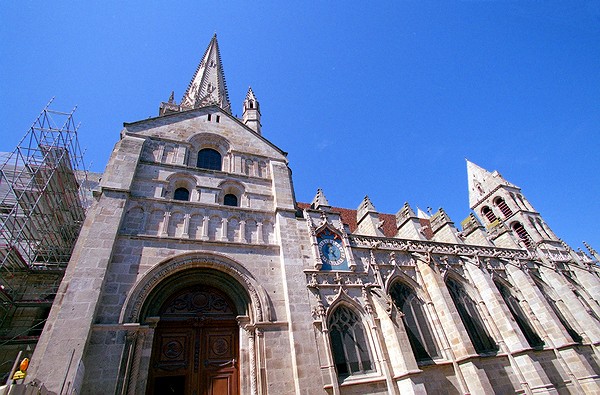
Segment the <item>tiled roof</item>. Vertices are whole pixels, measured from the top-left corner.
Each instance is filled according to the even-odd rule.
[[[348,226],[351,232],[355,232],[357,228],[357,210],[353,209],[349,209],[336,207],[331,207],[331,211],[339,214],[341,218],[343,223]],[[379,213],[379,219],[383,222],[382,231],[386,237],[394,237],[397,232],[396,223],[396,219],[394,214],[385,214]],[[310,204],[306,203],[298,203],[298,207],[301,209],[305,209],[310,208]]]

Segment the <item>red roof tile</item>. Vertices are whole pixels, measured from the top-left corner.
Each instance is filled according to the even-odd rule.
[[[353,209],[349,209],[336,207],[331,207],[331,211],[336,213],[340,215],[343,223],[348,226],[351,232],[355,232],[357,228],[357,210]],[[397,232],[396,223],[396,219],[394,214],[385,214],[379,213],[379,219],[384,222],[381,228],[383,232],[386,237],[394,237]],[[310,204],[306,203],[298,203],[298,208],[303,209],[310,208]]]

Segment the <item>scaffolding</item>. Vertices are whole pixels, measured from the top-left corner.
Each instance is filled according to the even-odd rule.
[[[51,99],[12,153],[2,154],[0,168],[0,346],[22,342],[27,343],[36,342],[69,260],[85,216],[86,200],[89,195],[79,186],[85,182],[87,173],[77,135],[79,125],[75,125],[73,117],[76,108],[67,113],[50,110]]]

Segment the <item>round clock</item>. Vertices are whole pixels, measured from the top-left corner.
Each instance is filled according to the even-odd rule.
[[[319,242],[318,246],[321,258],[323,262],[332,266],[337,266],[342,264],[345,260],[345,254],[341,243],[333,239],[324,239]]]

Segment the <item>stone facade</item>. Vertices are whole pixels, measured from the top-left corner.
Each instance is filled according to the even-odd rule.
[[[232,393],[252,394],[549,393],[600,393],[600,309],[600,281],[597,257],[574,251],[558,239],[514,184],[469,162],[470,205],[474,211],[458,230],[442,209],[431,216],[415,213],[407,203],[396,215],[380,214],[367,196],[356,211],[331,207],[320,189],[312,204],[296,203],[286,154],[261,135],[259,103],[251,89],[245,99],[243,119],[232,117],[217,43],[214,37],[181,103],[162,103],[159,117],[124,125],[90,209],[30,367],[28,382],[56,393],[118,394],[154,394],[164,384],[182,393],[221,393],[221,387]],[[225,300],[236,315],[232,359],[218,360],[218,368],[210,369],[211,359],[201,361],[206,329],[223,317],[194,298],[187,308],[175,296],[194,289]],[[212,384],[202,387],[193,376],[207,374]],[[196,337],[175,337],[184,329]],[[181,312],[175,315],[166,307],[175,305]],[[214,372],[229,376],[221,382]]]

